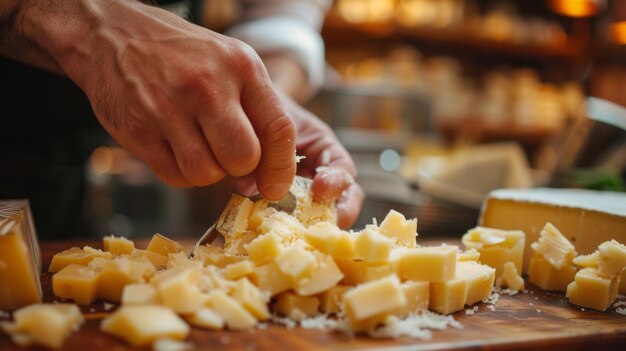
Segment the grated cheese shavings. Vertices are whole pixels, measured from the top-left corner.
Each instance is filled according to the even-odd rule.
[[[393,338],[406,337],[422,339],[426,340],[431,338],[432,334],[431,330],[444,330],[449,326],[454,328],[461,329],[463,328],[462,324],[455,320],[452,315],[443,315],[426,310],[417,314],[411,314],[404,319],[393,317],[388,318],[385,325],[375,330],[369,332],[369,336],[376,338]]]

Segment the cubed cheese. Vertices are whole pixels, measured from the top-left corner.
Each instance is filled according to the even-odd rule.
[[[208,329],[219,330],[223,329],[225,323],[223,318],[217,313],[212,309],[207,307],[203,307],[198,310],[192,313],[185,316],[186,321],[194,326]]]
[[[376,230],[371,227],[369,227],[360,232],[357,237],[354,244],[356,256],[366,262],[377,263],[385,263],[389,261],[389,255],[394,242],[394,240],[381,234]]]
[[[124,237],[116,237],[112,235],[103,237],[103,244],[104,250],[110,252],[114,254],[129,254],[135,249],[134,242]]]
[[[307,317],[311,317],[319,314],[319,308],[320,302],[318,298],[313,296],[306,297],[300,296],[290,292],[285,292],[278,296],[278,299],[275,308],[277,312],[294,320],[301,320]]]
[[[199,287],[202,271],[197,267],[179,267],[157,273],[152,281],[156,286],[159,298],[162,304],[181,314],[190,313],[197,310],[205,304],[208,298],[206,294],[202,293]]]
[[[570,303],[584,307],[592,308],[597,310],[604,311],[613,303],[616,297],[619,286],[619,276],[611,278],[599,275],[597,269],[591,268],[584,268],[578,271],[573,282],[568,285],[566,293]]]
[[[399,308],[406,306],[407,302],[405,295],[399,280],[394,274],[380,279],[362,284],[346,292],[343,299],[344,306],[343,310],[351,321],[360,321],[385,313],[389,313]]]
[[[54,273],[59,271],[69,264],[75,264],[86,265],[94,259],[97,258],[111,259],[112,257],[111,253],[97,250],[90,250],[86,251],[80,248],[74,247],[63,251],[54,255],[48,270],[49,272]]]
[[[320,302],[320,308],[321,312],[328,314],[333,313],[338,313],[341,311],[341,307],[343,299],[343,294],[348,290],[348,286],[342,285],[336,285],[326,290],[318,295]]]
[[[443,282],[454,278],[457,262],[456,258],[458,247],[445,245],[444,246],[424,247],[416,248],[409,251],[404,254],[401,259],[401,270],[403,278],[418,281]]]
[[[518,291],[524,290],[524,280],[521,276],[521,272],[519,272],[513,262],[506,262],[503,267],[503,271],[501,275],[497,278],[496,282],[496,286],[506,288],[513,290]]]
[[[278,236],[274,234],[269,233],[258,237],[249,243],[246,247],[247,252],[251,260],[258,265],[266,263],[272,260],[281,254],[282,249],[281,245],[281,241]]]
[[[626,265],[626,246],[614,240],[602,243],[598,247],[599,256],[598,267],[598,274],[610,277],[621,275]]]
[[[249,312],[259,320],[266,320],[271,316],[267,305],[269,298],[247,279],[244,278],[237,281],[233,289],[232,296],[237,301]]]
[[[208,302],[209,307],[223,318],[228,328],[235,330],[239,330],[252,328],[257,323],[257,319],[236,300],[233,298],[227,295],[221,290],[214,290],[210,292]]]
[[[408,220],[400,213],[394,210],[391,210],[379,226],[380,233],[388,237],[396,239],[398,244],[411,248],[416,247],[417,227],[417,219]]]
[[[469,306],[481,301],[489,296],[490,296],[495,280],[495,269],[489,266],[473,261],[461,261],[457,263],[456,272],[456,276],[466,278],[468,281],[468,289],[465,304]]]
[[[251,261],[247,260],[244,260],[239,262],[233,263],[223,268],[222,273],[225,278],[231,280],[236,280],[240,278],[244,277],[252,273],[255,267]]]
[[[159,304],[159,300],[158,293],[154,285],[146,283],[142,283],[138,284],[130,284],[125,286],[123,290],[121,302],[124,305],[148,305]]]
[[[390,312],[392,314],[400,317],[404,317],[410,314],[419,312],[428,308],[429,302],[429,282],[404,282],[401,286],[407,302],[405,306],[396,309]]]
[[[217,230],[226,237],[229,237],[233,235],[247,231],[248,225],[248,219],[252,211],[254,204],[249,198],[238,195],[232,195],[226,207],[218,219],[216,226]]]
[[[386,276],[392,274],[392,266],[388,263],[378,264],[374,264],[358,260],[354,260],[350,259],[346,260],[337,258],[335,261],[340,270],[344,276],[340,283],[347,285],[356,285],[381,278]]]
[[[480,252],[480,262],[495,268],[497,277],[502,274],[504,264],[509,261],[514,263],[518,271],[522,271],[522,267],[525,239],[524,232],[517,230],[508,231],[482,227],[477,227],[470,230],[462,237],[462,241],[466,248],[470,249],[473,248]]]
[[[572,262],[566,264],[560,269],[556,269],[553,265],[546,261],[542,255],[536,253],[534,257],[531,259],[528,274],[528,278],[529,282],[544,290],[551,291],[565,291],[569,283],[571,283],[574,279],[577,269]]]
[[[281,272],[293,281],[297,281],[304,278],[308,277],[317,264],[315,257],[311,252],[299,245],[294,245],[283,250],[283,251],[274,261]]]
[[[60,298],[66,299],[70,299],[81,305],[88,305],[97,299],[99,272],[90,267],[72,263],[64,268],[52,276],[52,286],[54,295]]]
[[[335,225],[328,222],[318,222],[307,228],[304,233],[304,239],[312,246],[321,252],[326,253],[336,258],[350,259],[355,255],[354,238],[350,233],[341,230]]]
[[[289,290],[291,286],[289,279],[279,270],[275,263],[271,262],[260,266],[256,267],[254,271],[249,278],[260,290],[268,293],[273,296],[282,292]]]
[[[457,275],[454,278],[443,282],[434,282],[430,283],[430,287],[429,294],[430,294],[429,309],[430,309],[442,314],[449,314],[463,309],[466,303],[469,282],[468,278]]]
[[[539,239],[535,242],[531,244],[531,248],[537,253],[539,254],[556,269],[559,270],[565,266],[571,264],[571,261],[577,254],[574,247],[560,231],[555,226],[548,222],[540,233]]]
[[[339,269],[331,256],[315,252],[316,262],[316,266],[309,276],[298,280],[292,283],[292,287],[300,296],[308,296],[317,294],[334,286],[343,278],[343,274]]]
[[[174,253],[183,251],[183,248],[181,244],[162,235],[157,233],[152,238],[146,250],[147,251],[153,252],[161,255],[167,257],[170,253]]]

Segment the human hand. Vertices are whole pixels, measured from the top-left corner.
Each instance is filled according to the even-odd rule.
[[[261,194],[271,200],[280,198],[288,191],[296,171],[295,158],[295,129],[294,124],[273,88],[262,62],[253,50],[243,43],[189,23],[179,17],[158,8],[121,0],[73,0],[58,4],[74,16],[67,19],[70,27],[81,35],[66,30],[66,35],[52,46],[50,51],[68,76],[78,84],[88,96],[98,120],[118,143],[147,163],[158,176],[170,185],[180,187],[213,184],[227,175],[238,176],[253,175]],[[53,36],[62,30],[56,27],[49,30]],[[76,23],[77,18],[90,21]],[[64,23],[55,23],[60,28]]]

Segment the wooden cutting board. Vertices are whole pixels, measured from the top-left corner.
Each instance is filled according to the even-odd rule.
[[[360,349],[403,350],[509,350],[513,349],[528,350],[626,350],[626,316],[617,313],[613,307],[604,313],[569,305],[563,293],[547,293],[528,285],[528,292],[512,296],[501,296],[492,310],[485,304],[478,304],[478,310],[471,316],[462,311],[454,314],[454,318],[463,325],[462,329],[449,328],[442,331],[433,331],[431,340],[408,339],[373,339],[363,336],[348,336],[340,333],[296,328],[290,330],[278,325],[269,325],[267,329],[240,332],[226,331],[208,331],[194,328],[188,340],[194,345],[193,350],[221,349],[228,350],[337,350]],[[131,350],[126,344],[99,331],[99,321],[112,311],[105,311],[103,302],[97,302],[82,309],[87,321],[78,332],[67,339],[63,349],[81,351],[120,350]],[[43,242],[42,246],[44,267],[47,268],[53,254],[72,246],[101,246],[93,242]],[[0,334],[0,350],[41,350],[35,347],[23,349],[13,344],[6,335]],[[43,273],[42,279],[46,301],[54,301],[51,290],[51,274]],[[441,243],[432,241],[421,244],[432,245]],[[456,240],[447,240],[448,244]]]

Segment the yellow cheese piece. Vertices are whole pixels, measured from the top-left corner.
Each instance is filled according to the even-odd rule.
[[[626,246],[614,240],[602,243],[598,247],[599,256],[598,267],[598,274],[609,277],[621,275],[626,265]]]
[[[598,268],[599,254],[597,250],[592,253],[585,255],[579,255],[574,258],[573,258],[572,262],[577,266],[584,268]]]
[[[249,243],[246,247],[247,252],[251,260],[258,265],[263,264],[272,260],[276,257],[280,255],[282,251],[281,241],[278,236],[274,234],[269,233],[258,237]]]
[[[208,329],[219,330],[223,329],[225,323],[223,318],[217,313],[212,309],[207,307],[203,307],[191,314],[185,316],[186,321],[194,326]]]
[[[500,276],[503,271],[503,267],[506,262],[512,262],[516,265],[517,270],[521,272],[522,268],[525,240],[525,232],[512,230],[508,231],[482,227],[477,227],[468,231],[462,238],[462,243],[469,249],[473,248],[480,252],[480,262],[496,269],[496,277]]]
[[[340,283],[347,285],[356,285],[381,278],[389,275],[392,273],[392,269],[391,265],[387,263],[379,264],[373,264],[363,261],[350,259],[346,260],[337,258],[335,261],[340,270],[344,276]]]
[[[399,280],[394,274],[380,279],[362,284],[348,291],[344,295],[343,300],[344,306],[343,310],[351,321],[362,321],[368,318],[382,314],[391,312],[399,308],[406,306],[407,302],[405,295]]]
[[[281,272],[293,281],[297,281],[304,278],[308,277],[317,264],[315,257],[311,252],[299,245],[295,245],[284,249],[280,255],[276,257],[274,261]]]
[[[353,236],[349,233],[341,230],[334,224],[327,222],[318,222],[308,227],[304,232],[304,240],[316,249],[333,257],[347,259],[353,258],[355,254],[355,245]]]
[[[124,287],[122,295],[121,302],[124,305],[148,305],[159,304],[159,300],[158,293],[155,286],[151,284],[145,283],[141,283],[139,284],[129,284]]]
[[[543,258],[543,256],[539,254],[535,254],[534,258],[531,258],[530,265],[528,272],[528,278],[529,282],[546,291],[565,291],[569,283],[573,282],[577,269],[572,263],[565,264],[561,269],[557,269]]]
[[[249,277],[252,282],[262,291],[266,292],[273,296],[290,289],[291,285],[289,279],[278,268],[275,263],[271,262],[260,266],[256,267],[253,273]]]
[[[250,274],[254,271],[255,266],[250,260],[244,260],[239,262],[233,263],[223,268],[222,273],[225,278],[231,280],[236,280],[246,276]]]
[[[566,293],[570,303],[584,307],[592,308],[597,310],[604,311],[610,307],[616,298],[619,285],[619,276],[611,278],[599,275],[596,269],[590,268],[584,268],[578,271],[573,282],[568,285]]]
[[[268,214],[268,206],[269,202],[264,199],[260,199],[255,201],[252,208],[251,212],[248,218],[247,229],[249,231],[256,231],[263,220]]]
[[[391,209],[380,225],[379,228],[380,233],[388,237],[396,239],[398,244],[407,247],[412,248],[416,247],[417,227],[417,219],[408,220],[400,213]]]
[[[246,278],[244,278],[237,281],[233,289],[232,296],[237,301],[249,312],[259,320],[265,320],[270,317],[270,313],[267,304],[270,298],[264,294]]]
[[[575,248],[559,230],[555,226],[548,222],[541,231],[539,239],[535,242],[531,244],[531,249],[542,256],[542,257],[556,269],[559,270],[565,266],[571,264],[571,259],[577,255]]]
[[[230,264],[241,261],[247,259],[247,257],[242,255],[233,255],[225,254],[224,248],[210,245],[195,247],[193,259],[196,261],[201,262],[206,266],[209,265],[213,265],[222,268]]]
[[[54,273],[59,271],[70,264],[75,264],[86,265],[94,259],[96,258],[111,259],[112,257],[111,253],[93,249],[88,247],[82,248],[73,247],[63,251],[54,255],[48,270],[49,272]]]
[[[401,259],[401,270],[403,278],[416,281],[443,282],[454,278],[455,274],[457,260],[456,259],[458,248],[457,246],[449,246],[422,247],[413,249],[405,253]]]
[[[0,310],[12,310],[30,304],[42,301],[42,291],[40,279],[41,261],[40,253],[35,230],[29,205],[27,200],[9,200],[0,202]]]
[[[202,266],[202,263],[196,260],[192,260],[188,258],[187,254],[183,252],[176,253],[169,253],[167,260],[166,268],[170,269],[171,268],[187,266]]]
[[[124,237],[116,237],[112,235],[108,236],[103,236],[103,244],[104,250],[110,252],[114,254],[129,254],[135,249],[134,242]]]
[[[348,290],[348,286],[342,285],[336,285],[326,290],[318,295],[320,302],[320,311],[326,314],[337,313],[341,312],[341,308],[343,299],[343,294]]]
[[[141,249],[134,249],[131,253],[131,257],[139,258],[144,257],[152,264],[154,268],[158,269],[162,268],[167,267],[168,261],[168,257],[155,252]]]
[[[80,305],[88,305],[97,299],[99,272],[90,267],[77,264],[71,264],[66,266],[52,277],[52,287],[54,296],[65,299],[71,299]]]
[[[17,344],[23,348],[32,344],[36,344],[55,349],[60,349],[63,345],[65,339],[73,332],[79,329],[84,320],[80,310],[76,305],[70,304],[34,304],[21,308],[13,313],[13,322],[0,322],[0,328],[4,330],[12,339]]]
[[[291,215],[281,211],[273,210],[269,216],[264,219],[257,229],[260,234],[274,233],[281,241],[281,243],[290,244],[295,242],[303,238],[303,234],[305,230],[305,226],[294,217]]]
[[[449,314],[463,309],[465,305],[468,294],[468,288],[469,282],[468,278],[457,275],[452,279],[442,282],[434,282],[430,283],[430,293],[429,309],[442,314]]]
[[[254,240],[258,237],[257,233],[249,231],[245,231],[247,232],[233,234],[225,238],[224,253],[228,255],[245,255],[247,252],[247,246]]]
[[[315,252],[316,262],[316,266],[309,276],[298,280],[292,284],[292,288],[301,296],[308,296],[317,294],[334,286],[343,279],[343,274],[339,269],[331,256]]]
[[[137,347],[143,346],[151,344],[157,339],[166,338],[177,340],[184,340],[190,332],[189,326],[175,313],[170,309],[162,306],[150,305],[138,305],[134,306],[122,306],[115,311],[112,315],[104,319],[100,326],[101,330],[124,340],[132,346]]]
[[[122,256],[109,260],[97,258],[90,262],[89,266],[99,272],[97,294],[98,298],[114,302],[120,302],[123,290],[125,285],[135,283],[143,283],[154,273],[155,269],[149,261],[145,260],[137,260]]]
[[[366,262],[375,263],[382,263],[389,262],[389,257],[394,241],[388,237],[381,234],[371,226],[369,226],[359,233],[355,241],[354,246],[356,256]]]
[[[254,204],[249,198],[239,195],[232,195],[224,210],[221,214],[216,224],[216,229],[226,237],[247,231],[248,225],[248,218],[250,217]]]
[[[202,293],[199,286],[202,273],[199,267],[179,267],[160,272],[154,277],[152,281],[156,286],[159,298],[162,304],[181,314],[191,313],[204,305],[208,298],[207,294]]]
[[[567,235],[567,239],[575,246],[577,252],[581,254],[588,254],[594,251],[600,243],[614,239],[622,243],[626,243],[626,193],[572,189],[554,189],[538,188],[536,189],[505,189],[493,191],[483,203],[479,225],[483,226],[508,230],[523,230],[526,235],[526,242],[524,266],[524,272],[527,272],[531,256],[530,245],[539,238],[539,234],[545,223],[550,222]]]
[[[490,296],[495,280],[495,269],[489,266],[473,261],[462,261],[457,263],[456,270],[456,276],[466,278],[468,281],[468,286],[465,304],[470,306]]]
[[[349,329],[354,332],[368,332],[376,329],[376,327],[380,325],[384,325],[386,321],[390,315],[389,313],[382,313],[362,320],[358,320],[348,319]]]
[[[224,319],[226,325],[231,329],[236,330],[249,329],[256,325],[257,319],[249,312],[237,301],[220,290],[214,290],[210,292],[208,302],[209,307]]]
[[[183,251],[183,248],[181,244],[162,235],[157,233],[152,238],[146,250],[152,252],[159,254],[166,257],[171,253],[175,253]]]
[[[419,312],[428,308],[429,302],[429,282],[404,282],[401,286],[407,302],[405,306],[396,309],[390,312],[390,313],[399,317],[404,317],[410,314]]]
[[[524,290],[524,280],[521,276],[513,262],[506,262],[503,267],[503,271],[501,275],[496,280],[496,286],[506,288],[517,291],[521,291]]]
[[[319,308],[320,302],[318,298],[313,296],[303,297],[290,292],[285,292],[278,296],[277,302],[274,309],[279,313],[290,318],[291,319],[299,321],[307,317],[311,317],[319,314]]]
[[[314,201],[311,189],[312,184],[312,180],[298,176],[296,176],[292,185],[289,191],[297,198],[296,207],[293,213],[296,218],[306,227],[318,222],[325,222],[336,223],[336,216],[335,203],[334,199],[323,202],[318,202]]]
[[[480,259],[480,252],[479,252],[474,248],[472,248],[458,253],[457,256],[457,261],[471,261],[478,262]]]

